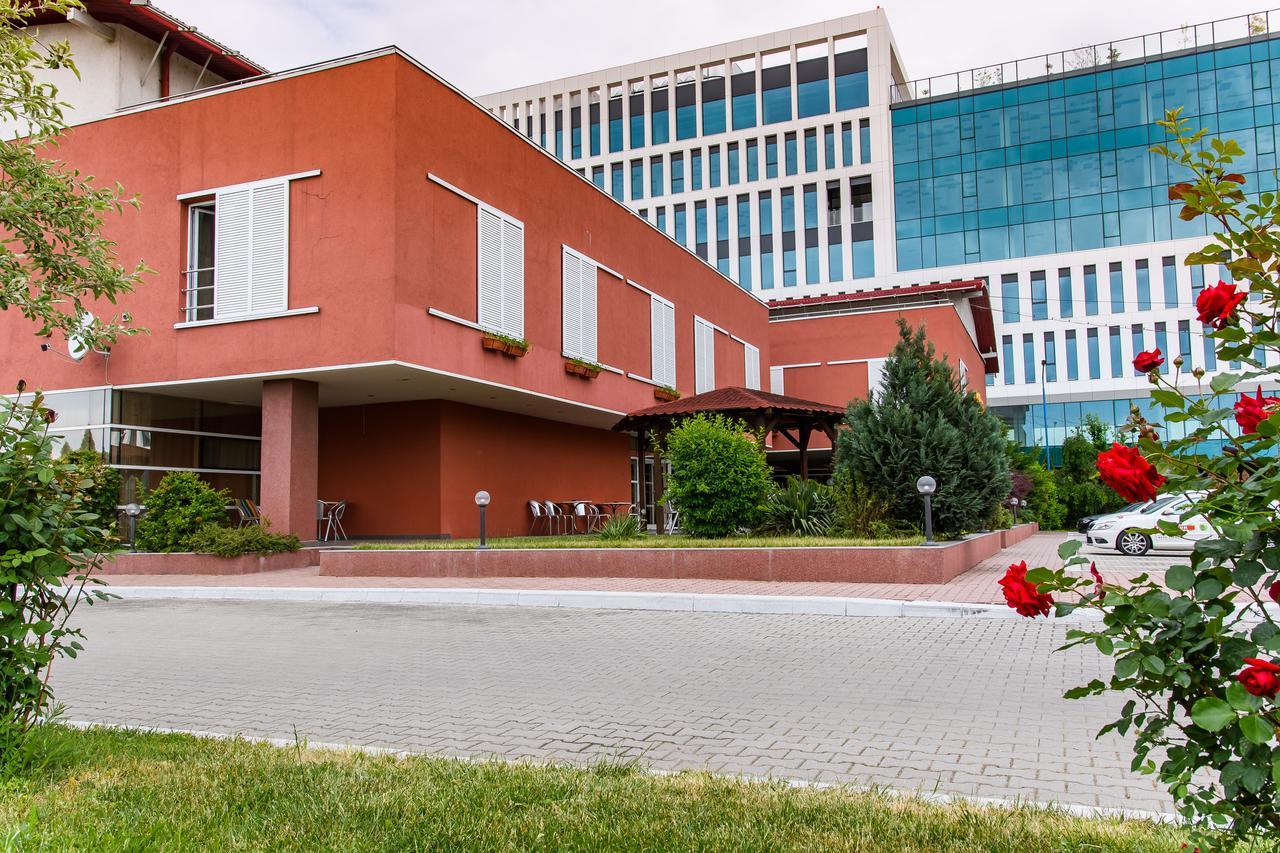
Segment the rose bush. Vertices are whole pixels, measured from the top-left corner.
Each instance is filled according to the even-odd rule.
[[[1159,352],[1145,353],[1134,362],[1152,384],[1152,407],[1145,417],[1136,406],[1124,432],[1127,443],[1116,442],[1096,458],[1099,478],[1128,501],[1150,500],[1159,493],[1195,496],[1183,519],[1204,515],[1212,534],[1195,542],[1189,558],[1158,573],[1108,581],[1078,552],[1080,541],[1063,543],[1061,568],[1012,566],[1000,583],[1008,604],[1026,617],[1046,614],[1050,605],[1057,617],[1089,609],[1097,618],[1071,626],[1065,647],[1089,645],[1113,659],[1110,673],[1066,693],[1071,699],[1114,691],[1128,696],[1118,718],[1101,730],[1133,738],[1133,770],[1155,775],[1168,788],[1201,850],[1237,839],[1273,843],[1280,830],[1280,638],[1277,603],[1280,593],[1280,397],[1265,394],[1280,378],[1280,195],[1267,191],[1246,196],[1245,178],[1230,167],[1244,152],[1236,142],[1205,138],[1172,110],[1161,123],[1174,141],[1152,149],[1171,160],[1171,172],[1187,178],[1169,188],[1169,198],[1182,204],[1180,219],[1208,218],[1213,235],[1207,246],[1185,258],[1188,265],[1226,265],[1237,283],[1220,282],[1199,294],[1195,308],[1223,368],[1211,376],[1180,354],[1166,372]],[[1181,523],[1162,519],[1152,525],[1168,536],[1185,535]]]

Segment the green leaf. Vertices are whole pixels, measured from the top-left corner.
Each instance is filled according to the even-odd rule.
[[[1228,373],[1221,373],[1211,378],[1210,387],[1215,393],[1220,393],[1232,389],[1240,382],[1241,378],[1240,374]]]
[[[1162,659],[1154,655],[1147,655],[1142,662],[1143,668],[1150,672],[1159,675],[1165,673],[1165,664]]]
[[[1169,568],[1165,574],[1165,582],[1167,586],[1176,591],[1183,592],[1191,589],[1195,582],[1195,577],[1190,567],[1181,565],[1176,565]]]
[[[1058,555],[1060,559],[1066,560],[1076,554],[1084,544],[1083,540],[1077,539],[1068,539],[1058,546]]]
[[[1240,719],[1239,724],[1242,732],[1248,740],[1254,743],[1261,744],[1267,743],[1274,738],[1275,732],[1271,725],[1264,719],[1258,716],[1247,716]]]
[[[1135,655],[1130,655],[1117,660],[1114,667],[1115,675],[1121,679],[1127,679],[1132,677],[1137,673],[1139,665],[1139,657]]]
[[[1100,653],[1109,656],[1113,655],[1114,650],[1113,641],[1107,637],[1099,637],[1094,641]]]
[[[1150,396],[1154,401],[1167,408],[1182,409],[1185,404],[1185,399],[1178,393],[1170,390],[1157,388],[1150,391]]]
[[[1211,732],[1220,731],[1236,719],[1236,713],[1228,703],[1217,697],[1205,697],[1196,701],[1191,708],[1191,716],[1194,723],[1201,728]]]
[[[1054,572],[1046,568],[1040,567],[1029,569],[1026,575],[1026,579],[1029,583],[1038,584],[1045,583],[1053,580]]]

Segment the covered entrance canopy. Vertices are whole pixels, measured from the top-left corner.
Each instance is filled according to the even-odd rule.
[[[675,400],[632,412],[623,418],[612,428],[616,431],[633,432],[639,437],[640,473],[638,478],[639,508],[646,506],[644,467],[649,435],[657,442],[682,420],[697,414],[718,414],[743,421],[752,428],[780,434],[799,451],[801,478],[808,478],[807,449],[813,430],[821,430],[834,444],[836,428],[846,414],[843,407],[741,387],[726,387]],[[661,502],[655,498],[663,491],[661,462],[655,450],[654,461],[655,519],[659,533],[665,529]]]

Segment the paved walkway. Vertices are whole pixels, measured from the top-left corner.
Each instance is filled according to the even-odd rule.
[[[1056,548],[1069,534],[1041,533],[999,554],[945,584],[784,582],[677,579],[498,577],[472,578],[324,577],[314,568],[225,576],[157,575],[113,575],[108,580],[116,586],[176,586],[310,588],[505,589],[699,593],[723,595],[823,596],[914,601],[940,601],[970,603],[999,603],[1003,601],[997,582],[1009,564],[1026,560],[1028,565],[1060,566]],[[1170,553],[1131,559],[1118,554],[1090,555],[1109,580],[1122,580],[1144,571],[1162,571],[1180,558]]]
[[[88,636],[87,652],[54,667],[53,684],[71,719],[123,725],[162,727],[389,747],[447,755],[566,761],[635,760],[662,771],[689,768],[985,797],[1056,801],[1084,806],[1168,811],[1169,801],[1150,779],[1128,773],[1129,748],[1117,735],[1095,741],[1095,732],[1116,715],[1119,699],[1063,700],[1063,690],[1103,674],[1107,663],[1091,650],[1052,651],[1063,643],[1065,626],[1039,621],[863,618],[468,607],[125,600],[80,610],[76,617]]]

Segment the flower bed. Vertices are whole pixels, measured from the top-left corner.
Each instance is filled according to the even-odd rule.
[[[944,583],[1004,549],[1006,531],[995,531],[935,545],[744,547],[646,547],[648,543],[622,547],[583,542],[580,547],[459,549],[437,548],[324,550],[320,558],[320,575],[367,577],[579,577],[686,578],[740,580],[902,583]],[[1039,529],[1033,524],[1024,526],[1027,536]]]

